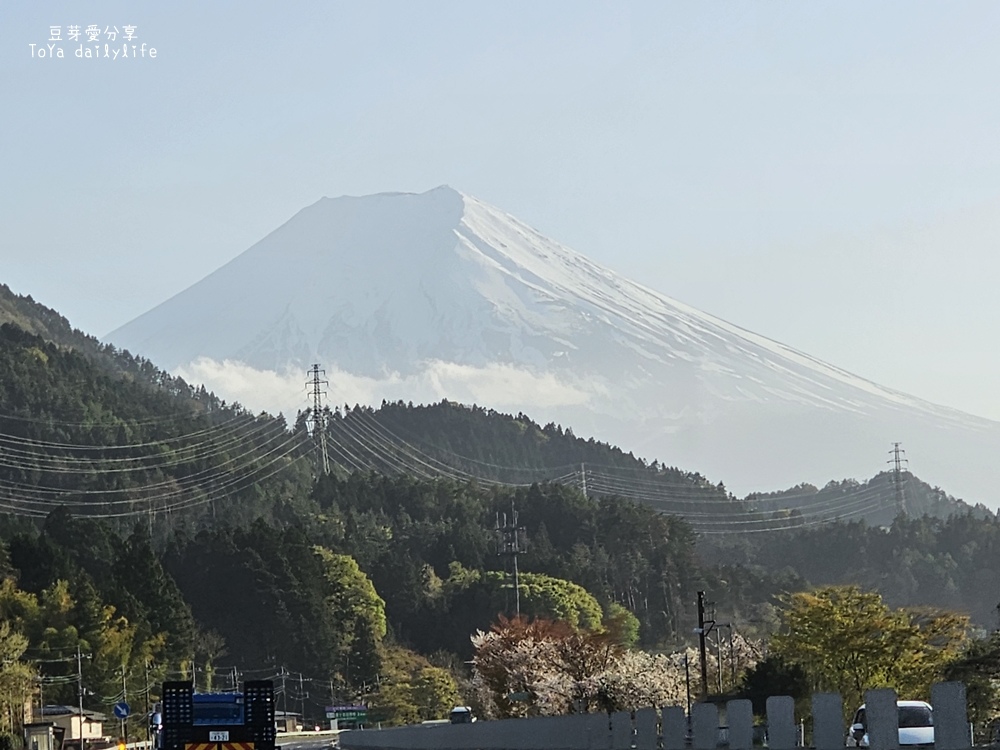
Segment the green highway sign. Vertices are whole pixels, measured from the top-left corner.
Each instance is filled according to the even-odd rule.
[[[338,705],[336,706],[327,706],[325,710],[327,719],[335,719],[342,720],[359,721],[363,722],[367,720],[367,714],[368,710],[367,706],[361,705]]]

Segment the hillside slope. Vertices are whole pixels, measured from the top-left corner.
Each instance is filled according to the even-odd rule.
[[[569,484],[591,495],[624,497],[687,520],[700,533],[710,535],[815,527],[833,521],[864,521],[873,526],[889,526],[898,513],[896,488],[892,475],[883,472],[866,481],[851,480],[831,481],[821,488],[803,485],[777,492],[752,494],[740,499],[704,476],[642,458],[605,443],[580,437],[553,423],[541,427],[524,414],[513,416],[444,401],[427,407],[385,402],[377,409],[356,407],[333,413],[329,422],[328,452],[334,464],[349,470],[369,470],[492,484],[524,485],[540,481]],[[942,519],[971,512],[984,519],[993,516],[984,506],[972,507],[904,471],[900,485],[908,515],[918,517],[925,515]]]
[[[523,414],[511,416],[487,409],[445,401],[426,407],[384,402],[378,410],[356,408],[336,411],[330,420],[330,454],[342,467],[491,484],[526,485],[540,480],[569,484],[594,495],[627,497],[667,513],[683,516],[704,534],[813,526],[829,520],[864,520],[873,525],[889,525],[897,513],[895,487],[887,473],[865,481],[831,481],[820,489],[805,484],[783,491],[752,494],[739,501],[716,480],[636,456],[604,442],[576,437],[571,430],[551,422],[543,427]],[[195,388],[142,360],[75,329],[57,312],[0,286],[0,321],[10,321],[61,347],[58,356],[71,363],[62,372],[76,383],[54,382],[48,374],[9,379],[3,397],[8,406],[31,401],[33,407],[13,406],[5,416],[9,419],[45,415],[46,423],[63,422],[88,399],[88,411],[120,424],[149,419],[152,413],[162,420],[214,415],[202,425],[249,418],[239,407],[227,407],[205,390]],[[907,473],[903,474],[906,508],[911,516],[931,515],[940,519],[970,510],[969,506]],[[109,475],[118,480],[129,480],[128,473],[119,471],[123,435],[150,437],[149,428],[132,426],[124,434],[103,433],[90,424],[82,440],[94,447],[104,435],[106,463],[90,462],[90,470],[103,465],[116,469]],[[42,445],[59,437],[63,443],[68,432],[33,426],[29,420],[2,437],[8,441],[31,437]],[[16,349],[45,350],[33,337],[18,337],[10,327],[1,341],[9,362]],[[87,394],[59,395],[64,404],[45,403],[39,390],[44,382],[52,395],[85,388]],[[62,489],[72,486],[72,478],[62,474],[52,477]],[[36,467],[46,467],[51,455],[31,456]],[[37,491],[33,496],[50,503],[56,496]],[[37,502],[29,506],[35,514],[47,506]],[[84,354],[85,360],[71,357],[73,351]],[[990,513],[981,506],[976,512],[982,517]],[[306,424],[302,420],[296,429],[302,435]],[[177,439],[180,431],[175,427],[170,439]],[[156,450],[174,450],[165,444]],[[142,404],[141,418],[134,412]]]
[[[864,476],[879,468],[890,443],[901,440],[918,472],[971,502],[997,505],[998,468],[990,458],[1000,450],[1000,424],[935,405],[871,382],[623,278],[482,201],[443,186],[419,195],[398,193],[319,200],[214,273],[109,335],[110,340],[226,392],[237,374],[243,382],[264,371],[288,372],[288,394],[258,386],[245,393],[255,407],[279,403],[298,392],[304,370],[317,361],[329,370],[334,391],[363,392],[376,403],[386,396],[427,403],[447,398],[529,413],[687,468],[722,477],[741,493],[839,477]]]
[[[234,634],[246,619],[236,611],[215,618],[217,598],[204,580],[240,581],[238,602],[251,613],[261,597],[301,606],[294,572],[316,543],[354,557],[377,586],[396,636],[428,650],[467,644],[467,627],[483,627],[495,613],[471,586],[477,571],[503,567],[495,552],[494,519],[514,504],[530,540],[522,569],[575,581],[607,604],[619,602],[637,614],[644,643],[654,644],[686,638],[694,589],[712,590],[726,618],[766,622],[774,595],[816,581],[851,580],[854,555],[864,550],[865,567],[855,572],[869,585],[888,586],[900,602],[970,607],[983,568],[995,557],[997,520],[962,514],[963,505],[907,476],[907,502],[936,504],[937,512],[959,511],[947,521],[911,520],[885,531],[863,524],[825,523],[834,508],[882,512],[893,507],[893,487],[883,474],[866,483],[846,482],[739,499],[703,476],[642,459],[608,444],[576,437],[568,428],[446,402],[424,408],[398,403],[333,412],[327,429],[335,476],[317,478],[319,463],[305,432],[306,414],[289,430],[281,420],[223,405],[171,380],[151,384],[97,365],[89,357],[4,323],[0,328],[0,501],[7,512],[39,517],[60,506],[138,534],[148,527],[170,551],[168,565],[201,625]],[[60,574],[58,565],[40,566],[48,552],[22,540],[13,559],[38,591]],[[84,543],[77,552],[97,574],[109,543],[98,550]],[[289,658],[308,665],[309,640],[289,645]],[[821,540],[846,540],[822,560],[811,554]],[[274,565],[289,575],[283,584],[273,585]],[[878,578],[886,560],[892,560],[892,575]],[[450,629],[427,626],[442,619],[455,625]],[[248,668],[259,656],[241,652]],[[275,632],[290,626],[278,617]],[[861,504],[852,494],[871,493]]]
[[[59,507],[78,515],[116,519],[128,524],[137,519],[194,521],[221,512],[234,521],[270,513],[284,482],[293,481],[305,495],[311,480],[311,463],[300,460],[313,449],[301,432],[289,431],[283,420],[265,415],[255,417],[239,407],[226,406],[210,395],[168,377],[155,385],[126,373],[107,371],[115,360],[106,352],[89,356],[28,333],[12,323],[0,324],[0,508],[9,513],[40,519]],[[158,372],[148,365],[149,375]]]

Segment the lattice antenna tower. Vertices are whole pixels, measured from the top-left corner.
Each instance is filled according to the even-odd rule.
[[[306,382],[312,385],[313,404],[311,416],[313,440],[318,442],[322,459],[323,473],[328,476],[330,472],[330,464],[327,449],[327,435],[325,413],[323,406],[323,398],[327,395],[326,387],[330,383],[325,378],[325,370],[321,369],[319,364],[314,364],[310,370],[311,380]]]
[[[892,457],[886,462],[893,466],[893,475],[892,479],[894,488],[896,510],[897,515],[906,513],[905,501],[903,484],[904,480],[903,473],[903,464],[908,464],[908,459],[905,458],[905,450],[901,448],[901,442],[893,442],[893,449],[889,452]]]
[[[511,501],[510,517],[506,512],[497,512],[495,529],[497,540],[497,555],[512,560],[513,582],[515,594],[515,614],[520,617],[520,605],[518,555],[526,552],[526,532],[524,528],[518,525],[518,513],[515,509],[513,501]]]

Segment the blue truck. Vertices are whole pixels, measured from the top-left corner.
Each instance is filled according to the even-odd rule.
[[[191,682],[171,681],[163,683],[160,711],[152,717],[156,750],[275,750],[275,708],[273,683],[269,681],[246,681],[241,692],[219,693],[196,693]]]

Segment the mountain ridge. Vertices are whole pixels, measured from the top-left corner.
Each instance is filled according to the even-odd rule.
[[[443,401],[438,404],[419,406],[383,402],[379,409],[337,409],[329,420],[328,442],[333,460],[349,468],[392,474],[434,475],[461,481],[515,485],[547,481],[585,487],[594,495],[611,495],[635,500],[665,513],[691,517],[693,528],[712,534],[728,529],[765,530],[813,527],[831,519],[861,519],[878,526],[891,524],[896,514],[892,479],[884,472],[867,481],[830,480],[821,488],[802,485],[739,498],[706,477],[641,458],[607,443],[582,438],[552,422],[543,427],[520,412],[516,417],[484,408]],[[40,333],[19,335],[0,325],[0,352],[12,345],[50,358],[37,335],[63,349],[75,349],[105,372],[113,373],[125,390],[141,381],[154,392],[168,391],[176,405],[217,414],[240,414],[240,406],[226,407],[211,394],[197,390],[151,365],[75,329],[57,312],[0,286],[0,323],[13,322],[23,331],[34,330]],[[990,516],[983,506],[972,507],[904,471],[904,493],[910,514],[946,518],[956,512]],[[41,416],[21,406],[13,409],[23,417]],[[305,415],[301,415],[295,430],[305,432]],[[92,412],[108,412],[107,404],[91,408]],[[126,417],[115,408],[114,420]],[[4,400],[12,406],[25,399]]]
[[[314,361],[372,383],[372,388],[411,388],[410,400],[429,402],[451,397],[442,370],[457,367],[480,386],[495,374],[490,368],[507,368],[491,386],[493,394],[510,398],[516,374],[524,379],[515,389],[536,400],[528,407],[544,421],[552,419],[619,444],[628,444],[671,461],[732,478],[746,492],[841,476],[870,475],[874,457],[898,440],[935,462],[933,480],[989,505],[996,476],[965,482],[959,455],[939,433],[962,432],[964,446],[985,439],[982,466],[993,448],[1000,450],[1000,423],[927,402],[860,377],[629,280],[546,237],[506,212],[444,186],[425,192],[320,199],[209,276],[109,335],[110,340],[188,373],[200,357],[219,364],[242,363],[256,372],[302,371]],[[776,442],[770,456],[761,456],[761,443]]]
[[[284,224],[248,250],[190,288],[194,289],[227,269],[252,259],[256,249],[309,212],[337,203],[347,203],[404,198],[441,197],[439,202],[459,200],[467,206],[471,203],[477,209],[471,214],[479,220],[469,223],[467,213],[456,213],[454,222],[459,248],[477,252],[508,276],[515,276],[497,257],[503,255],[532,278],[516,278],[527,288],[545,295],[556,304],[561,297],[551,295],[540,282],[553,286],[552,280],[541,278],[544,271],[532,266],[539,256],[504,252],[508,247],[483,218],[495,220],[497,216],[513,224],[521,231],[534,234],[533,241],[541,240],[556,250],[556,257],[562,255],[568,263],[582,264],[589,275],[600,277],[622,291],[641,294],[649,299],[641,300],[648,306],[650,300],[670,306],[679,320],[677,339],[683,344],[683,329],[689,329],[693,338],[700,332],[693,329],[695,321],[704,321],[753,345],[810,370],[837,379],[853,388],[913,407],[931,410],[941,416],[987,422],[992,421],[948,407],[941,406],[881,385],[825,362],[804,352],[702,311],[603,268],[571,250],[548,240],[535,230],[507,213],[494,209],[481,201],[443,185],[425,193],[409,193],[393,192],[364,196],[325,197],[299,212]],[[223,358],[233,358],[253,364],[279,367],[287,362],[269,361],[253,357],[261,350],[255,343],[268,340],[285,325],[289,334],[302,333],[303,321],[293,315],[291,304],[286,304],[274,319],[277,325],[267,332],[270,336],[259,336],[236,349],[223,354]],[[556,288],[564,294],[577,297],[606,314],[624,318],[620,311],[605,305],[593,288],[583,288],[578,284],[563,283]],[[291,362],[302,366],[325,353],[319,349],[327,342],[322,338],[305,357],[304,352]],[[129,339],[130,323],[108,334],[109,339]],[[487,243],[475,241],[477,237],[492,237],[504,250],[498,251]],[[186,294],[186,290],[151,309],[150,314]],[[635,328],[649,327],[647,321],[625,320]],[[473,230],[473,237],[457,232],[463,223]],[[186,363],[160,359],[169,368]],[[301,347],[290,345],[285,348],[289,354],[299,351]],[[394,258],[380,260],[399,262],[401,257],[398,253]],[[405,372],[405,367],[390,367],[392,371]],[[491,302],[497,307],[502,300],[491,297]],[[678,346],[674,352],[675,356],[683,357]],[[644,356],[653,357],[657,354],[644,351]],[[277,337],[287,344],[288,337]],[[375,243],[375,249],[386,249]],[[142,320],[148,313],[135,320]],[[299,330],[291,331],[293,325]]]

